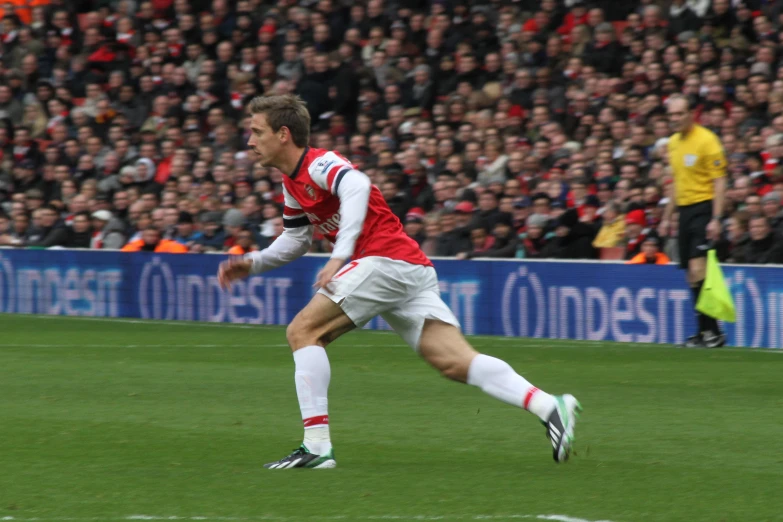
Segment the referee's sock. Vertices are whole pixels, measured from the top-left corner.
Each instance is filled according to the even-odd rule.
[[[698,301],[699,297],[704,281],[702,280],[695,283],[691,288],[693,296],[693,303],[694,311],[696,315],[697,319],[698,331],[699,334],[709,329],[709,320],[710,318],[697,310],[696,309],[696,305]]]
[[[697,316],[699,333],[700,332],[710,331],[716,334],[720,334],[721,332],[720,327],[716,319],[706,315],[696,310],[696,305],[704,282],[703,280],[696,283],[696,285],[691,288],[693,295],[693,300],[694,310]]]

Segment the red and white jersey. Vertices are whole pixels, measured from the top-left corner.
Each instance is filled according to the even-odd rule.
[[[332,243],[336,242],[341,220],[341,202],[337,194],[341,183],[351,183],[352,175],[344,179],[345,174],[356,169],[350,162],[335,152],[307,147],[292,175],[283,177],[285,203],[284,210],[284,224],[288,229],[312,224]],[[416,242],[404,232],[401,222],[391,211],[378,188],[371,186],[366,215],[361,232],[355,243],[352,260],[375,255],[418,265],[432,266],[431,262],[421,250]],[[347,209],[353,214],[354,209]]]

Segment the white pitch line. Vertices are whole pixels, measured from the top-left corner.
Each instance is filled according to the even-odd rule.
[[[206,516],[163,516],[138,514],[121,517],[34,517],[30,518],[9,516],[0,517],[0,521],[15,522],[69,522],[108,521],[159,521],[163,520],[180,521],[248,522],[259,521],[281,522],[292,521],[309,521],[313,522],[324,521],[357,520],[393,520],[412,521],[463,520],[515,520],[530,519],[560,522],[613,522],[609,520],[591,520],[564,515],[552,514],[531,515],[527,514],[481,514],[471,515],[467,514],[441,515],[367,515],[363,516],[345,515],[295,517],[264,515],[246,517]]]
[[[240,344],[126,344],[122,345],[102,344],[41,344],[19,343],[0,343],[0,348],[7,347],[54,348],[112,348],[116,349],[137,348],[245,348],[254,349],[258,347],[252,343]],[[387,344],[350,344],[351,347],[365,348],[386,347],[407,347],[407,344]],[[268,348],[289,348],[289,344],[262,344],[261,347]]]
[[[36,319],[63,320],[69,320],[74,319],[76,320],[121,323],[130,324],[143,324],[146,326],[174,326],[196,328],[204,327],[219,328],[258,329],[281,329],[286,325],[263,325],[265,324],[253,325],[229,323],[166,320],[144,319],[111,318],[76,316],[42,315],[20,314],[29,317],[35,317]]]
[[[134,348],[254,348],[253,344],[127,344],[123,345],[101,344],[40,344],[18,343],[0,343],[0,348],[5,347],[55,348],[113,348],[117,349]],[[288,347],[288,344],[265,344],[264,347]]]

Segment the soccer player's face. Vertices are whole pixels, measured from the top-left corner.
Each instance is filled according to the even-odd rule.
[[[247,145],[255,152],[258,157],[259,161],[262,165],[274,165],[275,157],[281,146],[280,139],[280,131],[274,132],[268,124],[264,114],[256,114],[251,118],[250,125],[251,134]]]

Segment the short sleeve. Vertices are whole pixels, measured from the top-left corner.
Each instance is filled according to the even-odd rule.
[[[310,177],[317,186],[334,194],[336,181],[341,174],[353,169],[351,163],[334,152],[329,151],[311,163],[308,170]]]
[[[704,163],[705,170],[709,171],[710,175],[713,179],[722,177],[726,174],[727,163],[723,147],[719,139],[716,135],[712,134],[705,143],[704,150],[702,154]]]

